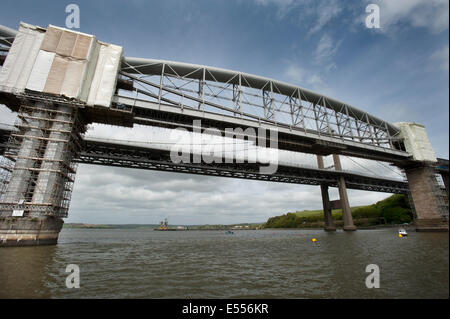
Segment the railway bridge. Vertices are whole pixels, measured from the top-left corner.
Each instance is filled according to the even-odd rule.
[[[114,166],[277,182],[317,185],[321,187],[326,230],[335,230],[331,214],[331,208],[342,208],[345,231],[355,230],[346,189],[354,189],[407,194],[414,208],[416,228],[420,231],[448,231],[448,204],[436,179],[436,173],[442,176],[448,195],[448,160],[437,159],[422,125],[415,123],[390,123],[353,106],[316,92],[283,82],[246,73],[212,67],[170,61],[123,56],[123,47],[99,41],[95,36],[50,25],[46,28],[22,23],[17,31],[0,25],[0,103],[18,114],[14,126],[0,125],[1,174],[0,203],[0,246],[55,244],[64,219],[68,214],[71,194],[78,163]],[[131,128],[140,125],[182,130],[187,135],[194,136],[198,133],[223,136],[244,142],[259,150],[276,150],[317,155],[317,167],[275,161],[275,171],[264,170],[268,162],[260,158],[252,160],[248,157],[241,161],[220,152],[206,160],[194,161],[204,155],[202,149],[190,148],[183,160],[174,160],[173,149],[135,142],[86,137],[85,132],[91,122]],[[339,156],[368,159],[395,166],[404,171],[406,181],[343,170]],[[339,188],[339,199],[331,202],[328,192],[329,187]],[[324,165],[324,156],[333,156],[333,169]],[[274,156],[266,158],[271,165]]]

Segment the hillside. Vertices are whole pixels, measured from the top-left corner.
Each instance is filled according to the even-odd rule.
[[[366,206],[360,206],[352,207],[351,210],[355,225],[360,226],[370,226],[382,224],[398,224],[411,222],[413,218],[406,195],[396,194],[374,204]],[[289,213],[279,216],[272,217],[264,224],[264,228],[300,228],[323,227],[323,210],[306,210],[301,212]],[[337,226],[341,226],[342,222],[342,209],[332,210],[333,217]]]

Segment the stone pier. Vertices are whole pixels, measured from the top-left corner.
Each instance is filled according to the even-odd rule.
[[[416,228],[417,231],[449,231],[448,214],[448,209],[444,202],[443,193],[437,183],[435,176],[435,169],[430,165],[425,164],[422,166],[405,169],[406,176],[408,181],[412,199],[415,209],[416,214],[415,218]]]
[[[45,216],[43,217],[0,217],[0,247],[5,246],[23,246],[46,245],[50,245],[57,244],[58,237],[64,221],[61,218],[49,216]]]

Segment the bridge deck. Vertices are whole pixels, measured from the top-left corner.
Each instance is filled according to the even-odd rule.
[[[170,157],[170,151],[156,148],[136,146],[131,142],[126,143],[104,139],[90,138],[85,138],[83,142],[83,149],[75,161],[79,163],[152,170],[212,176],[236,178],[274,182],[314,185],[327,184],[331,187],[337,187],[339,178],[342,174],[346,178],[347,188],[362,190],[392,193],[407,193],[409,190],[407,182],[372,176],[346,171],[335,171],[324,169],[318,169],[306,167],[297,167],[285,165],[279,165],[276,174],[261,174],[259,170],[261,163],[215,163],[207,164],[203,162],[198,164],[188,163],[174,163]],[[4,152],[10,131],[8,128],[0,127],[0,153]]]

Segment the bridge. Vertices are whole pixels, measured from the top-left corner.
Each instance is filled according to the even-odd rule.
[[[212,176],[227,177],[274,182],[313,185],[320,185],[325,183],[332,187],[338,187],[339,177],[344,176],[347,188],[352,189],[391,193],[408,194],[410,190],[406,181],[348,171],[340,171],[310,167],[292,166],[279,163],[276,173],[270,174],[259,173],[260,163],[203,163],[173,163],[170,154],[170,150],[158,148],[150,144],[108,139],[85,137],[83,141],[83,146],[77,157],[73,159],[75,163],[163,171]],[[14,127],[2,125],[0,129],[0,150],[3,154],[7,148],[8,140]]]
[[[390,123],[350,105],[319,93],[279,81],[245,73],[206,66],[161,60],[125,57],[121,47],[98,41],[94,36],[52,26],[44,28],[22,23],[18,31],[0,25],[0,102],[18,115],[14,127],[0,126],[0,149],[3,155],[0,169],[3,187],[0,191],[0,214],[5,222],[0,222],[0,239],[4,245],[17,244],[21,245],[55,243],[64,218],[68,213],[71,192],[78,163],[124,167],[321,186],[326,230],[335,230],[330,209],[338,207],[343,209],[344,230],[354,230],[346,188],[407,194],[415,210],[417,230],[448,230],[448,211],[434,174],[441,174],[448,193],[448,161],[436,159],[423,126],[413,123]],[[257,148],[313,154],[317,155],[317,167],[278,163],[274,172],[262,172],[262,161],[223,161],[225,154],[216,155],[213,161],[192,163],[196,153],[191,149],[188,161],[174,162],[171,150],[135,142],[111,140],[83,136],[91,122],[126,127],[140,125],[177,129],[181,128],[188,134],[204,133],[223,136],[246,141]],[[339,156],[348,156],[384,162],[404,170],[407,181],[342,170]],[[340,200],[329,201],[328,187],[338,187]],[[323,157],[333,155],[334,169],[325,168]],[[12,218],[17,225],[11,229]]]

